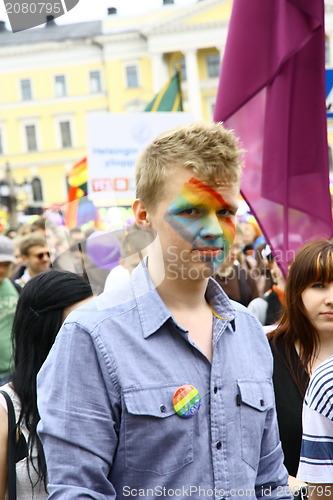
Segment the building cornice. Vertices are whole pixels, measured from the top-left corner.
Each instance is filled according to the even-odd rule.
[[[184,30],[188,29],[192,30],[196,28],[201,29],[205,29],[215,23],[199,22],[188,25],[184,23],[184,22],[209,10],[215,7],[221,6],[221,4],[230,2],[230,0],[202,0],[196,4],[182,9],[174,14],[173,16],[169,16],[166,20],[142,28],[141,31],[147,37],[150,35],[157,33],[171,33],[175,31]]]

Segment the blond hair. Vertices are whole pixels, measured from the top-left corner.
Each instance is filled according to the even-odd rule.
[[[240,183],[242,150],[238,146],[238,142],[233,132],[224,128],[221,123],[208,124],[203,122],[197,122],[190,125],[178,127],[163,133],[148,145],[138,158],[136,166],[136,195],[151,209],[155,208],[158,202],[163,196],[166,181],[178,166],[187,168],[197,177],[205,181],[214,187],[220,184],[235,185]]]

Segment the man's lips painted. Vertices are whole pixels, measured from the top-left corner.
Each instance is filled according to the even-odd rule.
[[[219,247],[212,247],[214,246],[210,247],[195,248],[194,251],[199,253],[202,256],[209,258],[214,258],[221,254],[223,250],[223,248]]]

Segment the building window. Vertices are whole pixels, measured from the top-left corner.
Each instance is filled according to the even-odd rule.
[[[21,94],[22,100],[32,100],[32,95],[31,80],[29,79],[24,79],[20,81],[21,87]]]
[[[126,76],[127,88],[132,88],[139,87],[138,73],[138,69],[136,65],[128,65],[130,66],[126,66]]]
[[[26,125],[25,128],[26,139],[27,149],[30,152],[37,151],[37,144],[36,129],[35,125]]]
[[[33,202],[42,202],[43,200],[43,195],[41,181],[39,177],[34,177],[31,182],[32,196]]]
[[[55,77],[55,91],[56,97],[63,97],[67,95],[67,93],[65,77],[64,75],[58,75],[56,76]]]
[[[89,73],[90,83],[90,92],[93,93],[98,93],[102,91],[101,75],[100,71],[92,71]]]
[[[60,122],[59,123],[60,129],[61,147],[64,148],[68,148],[72,147],[72,142],[71,131],[70,122],[68,121],[62,121]]]
[[[214,78],[219,76],[220,68],[220,59],[219,54],[216,54],[212,55],[207,55],[206,58],[207,73],[210,78]]]

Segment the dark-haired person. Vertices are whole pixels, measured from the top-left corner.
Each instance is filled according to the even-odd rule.
[[[319,240],[308,244],[298,252],[289,270],[285,290],[285,303],[282,317],[278,327],[268,334],[274,358],[274,367],[273,378],[281,442],[284,451],[286,467],[291,477],[296,477],[299,462],[302,436],[302,404],[308,383],[309,377],[318,364],[333,354],[333,240]]]
[[[36,377],[52,346],[63,321],[70,311],[89,300],[92,295],[91,286],[77,275],[66,271],[50,270],[31,279],[22,290],[17,305],[13,326],[14,360],[15,367],[11,383],[5,385],[0,388],[6,391],[12,399],[15,409],[16,419],[28,444],[28,456],[17,463],[17,500],[31,499],[40,500],[47,498],[46,487],[47,482],[46,473],[46,467],[43,450],[36,432],[36,427],[40,418],[37,407],[36,388]],[[0,393],[0,500],[4,500],[6,496],[7,480],[7,446],[8,434],[7,407],[4,396]]]

